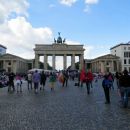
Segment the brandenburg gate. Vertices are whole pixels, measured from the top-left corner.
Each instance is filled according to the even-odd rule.
[[[54,43],[52,44],[36,44],[34,49],[35,53],[35,68],[39,68],[39,60],[40,56],[43,56],[44,58],[44,69],[47,70],[48,56],[52,56],[52,67],[54,71],[56,67],[56,66],[55,59],[56,61],[56,56],[63,56],[63,68],[64,70],[67,69],[67,56],[71,56],[71,69],[75,69],[75,56],[79,56],[80,68],[84,67],[83,66],[84,56],[84,50],[83,45],[67,45],[65,39],[62,40],[61,36],[60,38],[60,34],[59,32],[59,36],[56,41],[54,37]]]

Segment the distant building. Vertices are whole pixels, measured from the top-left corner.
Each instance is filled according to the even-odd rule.
[[[6,49],[8,49],[4,46],[0,44],[0,55],[6,54]]]
[[[7,53],[0,56],[0,70],[5,70],[7,72],[22,73],[26,73],[28,70],[33,68],[34,60],[28,60],[15,55],[9,54]]]
[[[108,55],[105,55],[98,57],[94,59],[89,60],[87,59],[86,58],[85,63],[86,69],[92,69],[90,70],[94,73],[103,73],[110,72],[115,73],[116,71],[120,71],[121,66],[120,61],[120,57],[110,54],[106,54]]]
[[[115,55],[116,56],[120,57],[121,61],[121,71],[124,71],[122,70],[127,69],[130,73],[130,42],[126,43],[121,43],[111,48],[110,47],[111,54]]]

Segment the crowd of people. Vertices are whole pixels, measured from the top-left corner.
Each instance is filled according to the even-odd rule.
[[[68,80],[70,79],[74,80],[75,75],[76,76],[78,80],[77,81],[76,86],[81,87],[85,84],[87,89],[87,93],[89,96],[90,92],[90,91],[93,87],[93,83],[95,77],[95,82],[98,82],[98,78],[94,76],[90,69],[86,71],[84,70],[86,69],[82,69],[81,72],[77,72],[76,75],[69,74],[69,72],[67,71],[61,71],[58,73],[51,72],[48,78],[48,76],[43,70],[40,74],[36,69],[32,74],[32,72],[28,72],[26,76],[22,77],[24,76],[19,74],[14,74],[13,72],[6,74],[8,73],[2,73],[0,76],[0,77],[4,77],[4,78],[6,82],[5,86],[8,86],[8,92],[14,91],[21,92],[22,92],[22,81],[23,77],[26,81],[27,79],[27,86],[28,90],[30,90],[34,89],[34,92],[37,94],[40,89],[40,91],[43,90],[44,92],[44,88],[46,84],[47,79],[48,79],[49,85],[51,91],[54,91],[56,85],[56,81],[58,81],[61,85],[63,87],[67,87],[68,85]],[[125,70],[121,73],[117,72],[116,73],[114,76],[111,72],[105,74],[103,77],[102,82],[102,87],[104,91],[105,99],[105,104],[109,104],[111,103],[110,94],[110,90],[113,89],[113,90],[115,89],[113,84],[114,82],[114,80],[116,80],[117,88],[119,94],[121,98],[121,102],[122,102],[124,107],[126,107],[128,106],[128,102],[130,90],[130,77],[127,70]]]
[[[120,101],[124,108],[126,108],[128,106],[128,102],[130,95],[130,76],[127,70],[125,70],[121,73],[117,72],[115,73],[117,74],[113,75],[109,72],[109,73],[104,75],[104,80],[103,78],[102,84],[104,91],[106,102],[104,103],[109,104],[110,104],[110,90],[113,89],[114,91],[114,87],[113,85],[114,79],[116,79],[117,89],[117,91],[120,97]]]

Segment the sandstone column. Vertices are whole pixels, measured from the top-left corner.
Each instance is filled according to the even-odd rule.
[[[55,69],[55,54],[53,54],[52,59],[52,65],[54,71]]]
[[[74,69],[75,69],[75,54],[72,54],[71,59],[71,68]]]
[[[67,56],[68,55],[64,54],[63,59],[63,69],[66,70],[67,68]]]
[[[80,65],[80,69],[82,69],[84,64],[84,60],[83,55],[82,53],[79,57]]]
[[[14,72],[15,74],[14,69],[14,62],[15,61],[11,60],[11,67],[10,65],[11,69],[11,72]]]
[[[35,53],[35,68],[39,68],[39,55]]]
[[[111,64],[112,62],[111,72],[114,72],[114,61],[112,59]]]
[[[48,57],[45,53],[44,55],[44,70],[47,70],[47,67]]]
[[[118,61],[116,61],[116,66],[117,70],[116,71],[120,72],[120,62]]]

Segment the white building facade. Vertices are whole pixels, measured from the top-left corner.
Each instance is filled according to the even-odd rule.
[[[119,44],[111,48],[110,47],[111,54],[116,56],[120,57],[121,63],[121,71],[125,70],[126,68],[130,73],[130,42],[129,42],[125,44],[123,43]]]

